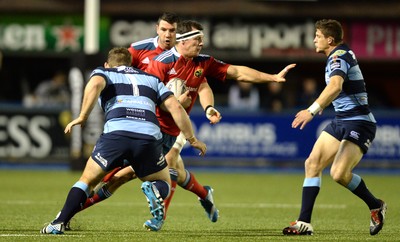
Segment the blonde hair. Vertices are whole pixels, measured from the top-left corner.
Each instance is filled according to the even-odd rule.
[[[121,47],[115,47],[108,52],[108,56],[107,61],[108,65],[112,67],[119,66],[130,66],[132,62],[132,57],[130,53],[127,48]]]

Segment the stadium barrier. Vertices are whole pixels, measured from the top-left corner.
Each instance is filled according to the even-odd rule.
[[[330,112],[317,117],[302,130],[291,128],[291,123],[296,111],[277,114],[236,111],[220,109],[223,118],[219,124],[215,125],[210,124],[201,110],[194,109],[190,116],[198,138],[206,143],[208,147],[206,157],[199,157],[196,151],[186,144],[181,153],[187,165],[200,166],[225,166],[230,167],[245,166],[249,167],[302,166],[310,151],[318,135],[333,116]],[[86,125],[87,131],[83,130],[78,138],[71,139],[71,135],[65,135],[63,131],[65,126],[71,118],[70,110],[24,108],[19,106],[7,107],[3,106],[0,115],[0,159],[1,163],[20,164],[64,164],[73,160],[72,169],[81,169],[92,149],[98,136],[101,132],[102,124],[99,120],[100,114],[96,113],[96,122]],[[381,167],[390,169],[400,167],[400,112],[375,112],[378,125],[376,137],[369,151],[365,156],[361,165],[365,167]],[[77,141],[82,143],[78,146],[81,150],[78,155],[72,154],[71,149]],[[73,128],[75,132],[81,128]]]

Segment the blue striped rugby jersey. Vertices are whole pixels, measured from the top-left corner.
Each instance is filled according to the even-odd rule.
[[[166,98],[173,94],[157,77],[146,73],[136,68],[124,66],[120,66],[116,68],[108,68],[98,67],[91,73],[90,77],[97,76],[103,77],[106,81],[106,86],[100,95],[99,99],[99,103],[105,114],[104,134],[111,132],[126,136],[144,139],[161,139],[162,135],[160,131],[159,123],[156,116],[156,105],[160,105]]]
[[[331,77],[337,75],[341,76],[344,80],[342,91],[332,103],[334,107],[336,118],[342,120],[362,120],[376,123],[376,120],[370,110],[368,102],[368,97],[363,76],[354,53],[347,45],[341,44],[332,51],[328,57],[325,70],[325,81],[328,85]]]

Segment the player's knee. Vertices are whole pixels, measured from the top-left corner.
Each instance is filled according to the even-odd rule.
[[[317,159],[311,156],[307,158],[305,162],[305,167],[306,171],[311,172],[318,172],[322,169],[321,168]]]
[[[342,185],[346,185],[346,176],[345,172],[335,169],[332,168],[330,171],[330,175],[334,181]]]

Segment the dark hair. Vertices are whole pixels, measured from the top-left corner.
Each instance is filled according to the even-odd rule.
[[[198,30],[202,30],[204,29],[202,25],[198,22],[193,20],[182,20],[178,25],[177,29],[177,33],[182,34],[192,31],[192,28],[194,28]]]
[[[315,24],[315,28],[321,31],[324,36],[327,37],[331,37],[334,39],[334,43],[337,44],[341,43],[343,40],[343,29],[341,25],[337,20],[329,19],[321,19],[323,20],[318,20]]]
[[[130,66],[132,61],[132,57],[130,53],[127,48],[121,47],[116,47],[112,49],[108,52],[107,64],[108,63],[111,67],[120,66]]]
[[[177,15],[174,13],[168,12],[166,12],[162,14],[159,18],[157,22],[157,24],[161,24],[160,23],[162,20],[167,22],[171,24],[178,23],[179,23],[180,19],[179,19],[178,15]]]

